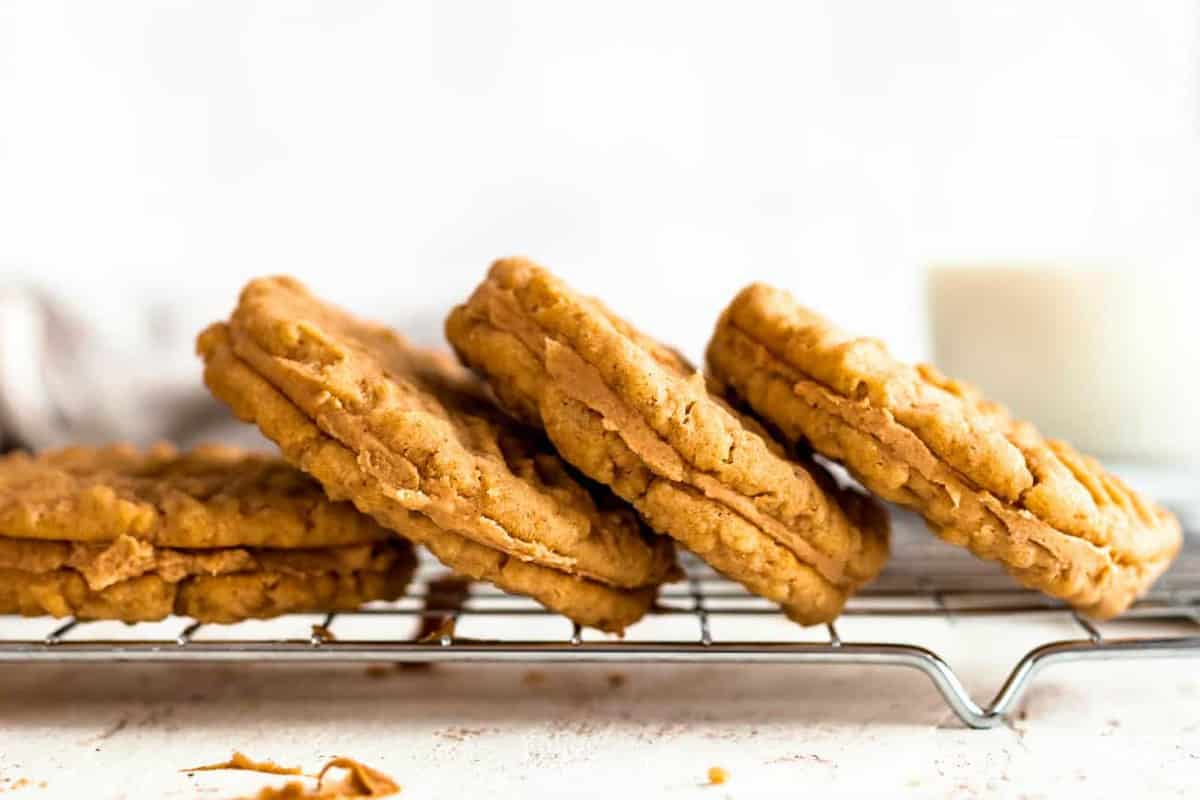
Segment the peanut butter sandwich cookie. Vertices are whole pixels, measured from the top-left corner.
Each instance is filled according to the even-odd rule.
[[[999,561],[1022,584],[1061,599],[1093,617],[1108,618],[1123,612],[1167,568],[1181,545],[1181,527],[1172,515],[1150,502],[1065,443],[1043,438],[1030,424],[1013,420],[1004,408],[928,366],[901,364],[876,339],[854,338],[797,304],[791,294],[759,284],[743,289],[721,317],[707,352],[710,373],[791,442],[808,442],[818,453],[844,464],[861,483],[881,497],[921,513],[937,535],[984,558]]]
[[[328,500],[317,483],[282,460],[222,447],[202,447],[182,454],[163,444],[143,452],[126,444],[100,448],[77,447],[36,455],[17,453],[0,458],[0,613],[152,622],[174,613],[217,624],[294,612],[348,610],[372,600],[400,597],[416,565],[412,549],[349,505]]]
[[[677,575],[671,542],[646,531],[633,512],[600,487],[588,486],[562,463],[540,434],[505,419],[491,406],[477,381],[449,357],[412,347],[390,329],[360,320],[313,297],[295,280],[273,277],[248,284],[229,323],[212,326],[200,336],[198,348],[206,363],[205,380],[214,394],[279,444],[285,457],[317,479],[331,497],[348,499],[383,525],[424,546],[449,567],[473,579],[492,582],[505,591],[526,595],[582,624],[617,633],[641,617],[653,603],[659,584]]]
[[[563,458],[634,505],[650,526],[678,540],[723,574],[782,606],[794,620],[808,625],[835,618],[854,589],[876,575],[887,557],[887,515],[872,500],[854,491],[840,488],[816,462],[789,458],[760,426],[740,417],[706,387],[705,380],[676,353],[646,337],[592,299],[578,295],[546,271],[524,259],[498,261],[467,303],[454,309],[447,322],[447,334],[462,360],[486,377],[500,403],[518,419],[542,427]]]

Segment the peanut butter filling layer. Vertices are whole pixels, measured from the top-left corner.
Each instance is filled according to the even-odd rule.
[[[711,475],[698,471],[685,462],[671,446],[656,434],[640,416],[604,383],[598,371],[567,348],[552,340],[546,340],[545,347],[547,372],[566,396],[579,402],[599,415],[605,429],[615,432],[632,451],[656,473],[673,482],[694,488],[704,496],[744,518],[752,525],[763,530],[780,544],[794,552],[801,561],[811,565],[825,578],[834,584],[844,583],[846,562],[820,552],[795,530],[757,509],[751,499],[728,488]]]
[[[67,568],[36,572],[0,567],[0,613],[38,616],[73,617],[84,620],[117,620],[131,623],[157,621],[173,614],[192,618],[203,623],[229,624],[249,619],[269,618],[287,613],[349,611],[373,600],[393,600],[403,595],[413,570],[413,562],[398,562],[385,571],[361,571],[304,575],[282,572],[239,572],[215,575],[196,575],[172,582],[153,572],[115,582],[100,589],[92,589],[79,571]]]
[[[237,548],[206,550],[185,550],[158,547],[124,534],[112,543],[58,542],[0,538],[0,567],[39,575],[69,568],[79,573],[94,592],[119,582],[144,575],[154,575],[169,583],[177,583],[187,578],[202,575],[214,576],[250,572],[273,572],[301,577],[326,574],[351,574],[357,572],[387,572],[398,565],[415,563],[410,544],[394,538],[389,542],[333,548],[302,550],[273,550]]]

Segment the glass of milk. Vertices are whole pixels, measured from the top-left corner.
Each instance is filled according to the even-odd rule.
[[[1065,439],[1087,452],[1111,461],[1140,464],[1200,464],[1200,281],[1193,269],[1126,270],[1047,267],[939,266],[929,270],[929,294],[935,362],[946,374],[972,382],[1050,436]]]

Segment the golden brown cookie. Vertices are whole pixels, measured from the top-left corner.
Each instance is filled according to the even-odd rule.
[[[1030,424],[1013,420],[1005,409],[925,365],[911,366],[896,361],[878,340],[851,337],[798,304],[789,293],[759,284],[744,289],[723,314],[707,351],[710,373],[792,442],[807,441],[817,452],[842,463],[873,493],[921,513],[938,535],[985,558],[999,561],[1023,584],[1062,599],[1089,615],[1104,618],[1121,613],[1167,568],[1181,545],[1179,522],[1065,443],[1043,438]]]
[[[327,574],[386,573],[399,565],[410,572],[416,562],[409,543],[392,537],[382,542],[326,548],[294,549],[223,548],[194,550],[159,547],[125,535],[112,543],[87,543],[0,538],[0,568],[36,574],[44,574],[66,569],[77,572],[91,590],[98,591],[123,581],[152,573],[169,583],[178,583],[192,577],[264,572],[284,574],[301,577]]]
[[[112,543],[89,543],[0,538],[0,612],[133,622],[158,620],[172,613],[193,617],[202,622],[228,623],[292,612],[349,610],[369,600],[390,600],[401,596],[417,564],[409,544],[393,537],[384,542],[328,548],[283,550],[234,548],[187,550],[159,547],[125,534]]]
[[[294,611],[346,610],[366,601],[399,597],[416,566],[411,547],[347,504],[329,500],[318,483],[281,460],[221,447],[203,447],[183,454],[164,444],[142,452],[125,444],[101,448],[70,448],[34,456],[19,453],[0,458],[0,613],[47,614],[85,619],[155,620],[176,612],[207,622],[228,622]]]
[[[348,504],[329,502],[318,483],[280,459],[220,446],[205,446],[183,454],[162,443],[144,451],[125,444],[99,448],[75,447],[34,455],[19,452],[0,457],[0,535],[13,538],[108,543],[125,535],[156,545],[185,548],[246,547],[295,548],[322,547],[379,541],[391,535]]]
[[[81,573],[68,567],[41,573],[0,567],[0,613],[33,616],[75,617],[84,620],[112,619],[127,622],[158,621],[173,613],[207,623],[232,623],[248,619],[267,618],[286,613],[348,611],[372,600],[392,600],[403,595],[415,563],[410,551],[402,547],[397,552],[408,555],[381,571],[369,570],[304,574],[285,571],[232,572],[225,574],[200,574],[173,581],[154,571],[93,589]]]
[[[652,604],[660,582],[675,575],[671,545],[647,536],[632,513],[579,484],[548,450],[539,450],[536,437],[496,419],[468,376],[437,357],[410,349],[386,329],[361,323],[316,301],[292,280],[270,279],[250,284],[230,325],[214,325],[202,334],[197,346],[206,363],[205,380],[214,394],[279,445],[286,458],[319,480],[331,497],[348,499],[382,524],[429,549],[443,563],[472,579],[492,582],[505,591],[526,595],[582,624],[617,633],[643,616]],[[256,344],[259,336],[289,355],[272,356]],[[264,307],[281,309],[281,316],[271,317]]]
[[[633,504],[652,527],[674,537],[722,573],[783,606],[792,619],[811,624],[836,618],[849,594],[878,573],[887,555],[887,519],[882,509],[860,493],[839,488],[815,462],[789,459],[762,428],[739,417],[707,389],[705,382],[679,355],[641,334],[593,300],[579,295],[529,260],[511,259],[497,262],[467,303],[451,312],[446,333],[462,360],[485,376],[502,405],[521,420],[543,427],[562,457]]]

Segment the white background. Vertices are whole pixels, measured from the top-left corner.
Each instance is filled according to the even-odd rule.
[[[241,282],[260,273],[293,272],[333,299],[394,322],[423,341],[437,340],[446,307],[467,295],[494,257],[521,252],[536,258],[653,332],[698,355],[719,309],[739,286],[755,278],[783,285],[854,330],[885,336],[903,356],[927,353],[923,271],[934,263],[1021,262],[1154,268],[1187,278],[1200,256],[1200,10],[1195,2],[1103,3],[1076,0],[722,3],[668,2],[64,2],[0,0],[0,291],[17,283],[53,288],[114,345],[69,363],[83,390],[75,400],[128,417],[128,406],[94,386],[152,374],[202,395],[190,342],[199,326],[228,313]],[[0,670],[0,792],[28,779],[19,797],[225,796],[257,790],[264,776],[175,771],[227,757],[231,749],[310,768],[341,752],[394,774],[410,797],[651,796],[714,798],[767,796],[1194,797],[1200,777],[1195,665],[1136,662],[1048,670],[1005,726],[983,734],[963,730],[921,675],[863,668],[759,671],[736,667],[622,669],[627,685],[610,687],[607,669],[547,668],[544,684],[530,685],[525,667],[450,668],[370,679],[359,669],[105,667]],[[977,627],[952,617],[874,630],[845,621],[847,641],[897,640],[927,643],[946,655],[983,702],[1021,654],[1043,640],[1081,635],[1067,617],[1036,623],[1001,616]],[[703,786],[708,766],[730,769],[726,787]],[[1193,365],[1178,362],[1170,378],[1196,380]],[[822,634],[785,625],[787,637]]]
[[[956,3],[950,0],[725,4],[667,3],[403,2],[17,3],[0,0],[0,277],[71,286],[97,315],[119,316],[147,294],[184,298],[197,321],[225,312],[242,280],[257,273],[293,272],[344,303],[397,322],[423,340],[436,337],[445,306],[467,294],[492,258],[520,252],[535,257],[693,355],[699,352],[717,311],[737,287],[754,278],[783,284],[853,329],[887,336],[905,356],[925,352],[922,270],[934,262],[1021,261],[1191,268],[1200,249],[1197,5],[1179,0],[1140,4],[1079,2]]]

